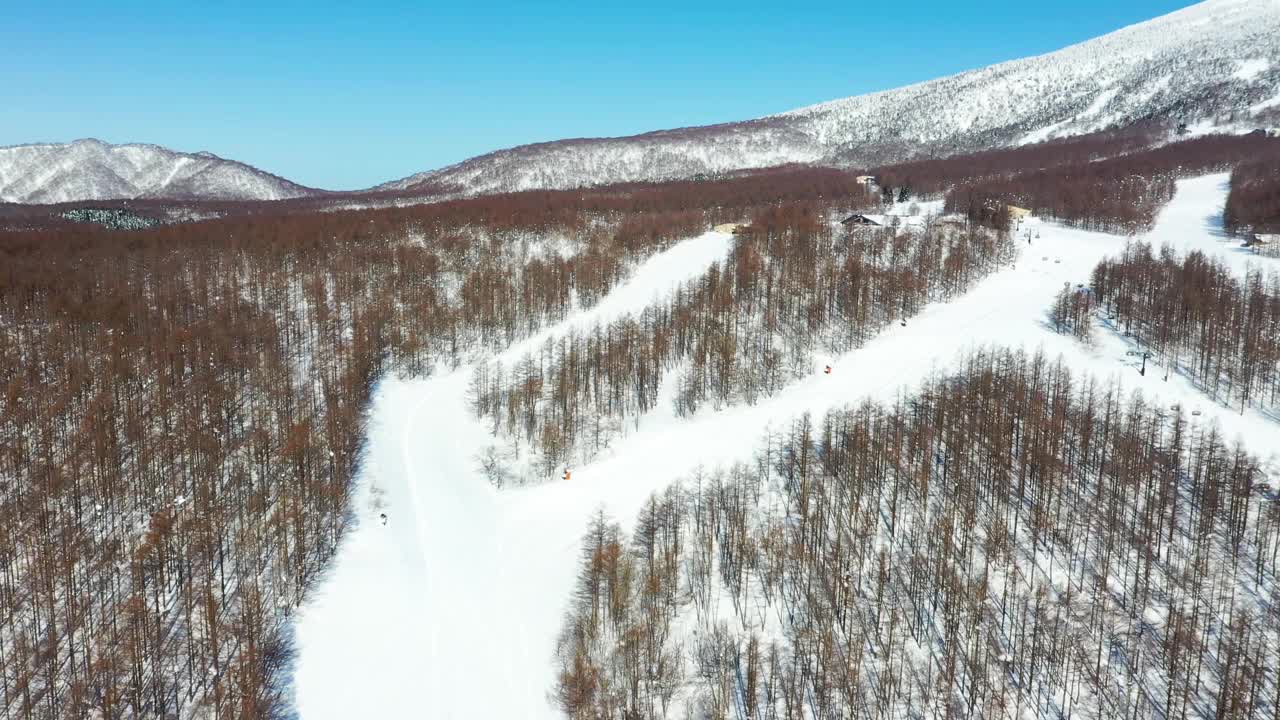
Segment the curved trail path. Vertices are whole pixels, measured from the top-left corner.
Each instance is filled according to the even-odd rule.
[[[601,507],[628,527],[648,495],[698,468],[749,459],[763,434],[806,412],[818,413],[868,397],[886,398],[948,364],[973,345],[998,344],[1062,354],[1075,369],[1122,381],[1165,403],[1185,403],[1202,410],[1201,422],[1218,422],[1228,438],[1241,437],[1279,471],[1274,443],[1276,424],[1253,411],[1242,414],[1212,402],[1180,377],[1138,376],[1123,340],[1100,331],[1092,348],[1048,330],[1045,313],[1064,282],[1085,282],[1099,258],[1121,251],[1125,238],[1030,222],[1040,233],[1013,268],[1000,270],[955,302],[932,305],[902,328],[896,324],[862,348],[835,359],[832,376],[820,373],[825,357],[814,357],[815,372],[754,406],[733,407],[677,421],[661,406],[596,462],[575,469],[572,481],[497,492],[479,474],[474,457],[489,437],[466,407],[469,366],[420,381],[384,381],[373,400],[369,458],[355,498],[358,524],[343,542],[331,572],[298,616],[299,658],[294,682],[302,720],[369,718],[559,718],[548,696],[557,674],[553,659],[559,624],[573,587],[580,538],[592,513]],[[726,255],[731,238],[711,233],[683,242],[641,265],[630,279],[593,308],[508,349],[500,358],[509,362],[548,338],[637,311]],[[1149,239],[1222,255],[1242,270],[1247,259],[1214,227],[1225,193],[1223,174],[1179,182],[1178,196],[1162,213]],[[377,520],[378,497],[390,519],[385,528]]]

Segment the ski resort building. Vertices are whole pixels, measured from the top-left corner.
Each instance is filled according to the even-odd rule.
[[[1031,215],[1031,211],[1028,209],[1012,205],[1007,205],[1006,209],[1011,220],[1021,220]]]
[[[881,226],[882,223],[866,215],[858,214],[853,214],[841,221],[841,224],[847,228],[851,228],[861,226]]]
[[[1280,257],[1280,233],[1255,233],[1246,238],[1243,247],[1252,249],[1257,254],[1272,257]]]
[[[932,223],[939,226],[962,227],[966,227],[969,221],[965,215],[958,213],[951,213],[939,216],[933,219]]]

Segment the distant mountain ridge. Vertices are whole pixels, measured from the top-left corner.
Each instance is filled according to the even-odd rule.
[[[1056,51],[890,90],[841,99],[747,121],[650,132],[628,137],[567,139],[504,149],[354,193],[333,193],[352,199],[373,191],[428,197],[475,195],[536,189],[560,189],[640,181],[661,181],[794,163],[866,168],[931,155],[943,155],[1017,145],[1152,122],[1198,129],[1280,123],[1280,0],[1211,0]],[[183,200],[280,200],[329,194],[206,152],[181,153],[152,145],[110,145],[94,140],[0,148],[0,202],[45,203],[144,198]]]
[[[1280,3],[1275,0],[1211,0],[1053,52],[895,89],[832,101],[749,121],[654,132],[629,137],[563,140],[502,150],[379,186],[380,190],[446,189],[469,194],[669,179],[795,162],[864,167],[908,159],[927,151],[945,154],[1021,144],[1154,120],[1175,124],[1230,119],[1246,123],[1254,114],[1280,106]]]
[[[208,152],[184,153],[154,145],[138,144],[113,145],[93,138],[66,143],[48,143],[0,147],[0,202],[40,204],[119,199],[161,198],[179,200],[279,200],[318,195],[321,191],[306,187],[239,162],[224,159]]]

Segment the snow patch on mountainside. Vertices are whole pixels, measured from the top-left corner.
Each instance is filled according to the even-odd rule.
[[[1054,137],[1060,129],[1067,125],[1069,121],[1064,120],[1033,131],[1025,135],[1017,144],[1022,145],[1032,144],[1046,141]]]
[[[1247,81],[1255,79],[1270,68],[1270,61],[1266,58],[1250,58],[1252,59],[1238,61],[1237,68],[1232,74],[1234,78]]]
[[[179,153],[159,146],[138,144],[114,145],[91,139],[66,143],[20,145],[0,148],[0,202],[48,204],[92,200],[163,198],[190,200],[277,200],[315,195],[316,191],[243,164],[206,153]]]
[[[1250,114],[1256,114],[1273,107],[1280,106],[1280,93],[1273,96],[1251,106],[1250,109]]]

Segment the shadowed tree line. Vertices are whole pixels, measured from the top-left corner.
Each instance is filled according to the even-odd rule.
[[[1229,191],[1224,211],[1224,224],[1228,232],[1236,234],[1261,233],[1280,234],[1280,163],[1272,158],[1239,164],[1232,172]],[[1260,247],[1258,252],[1280,258],[1280,243],[1266,247]]]

